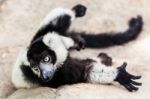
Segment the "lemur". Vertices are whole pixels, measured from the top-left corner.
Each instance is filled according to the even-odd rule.
[[[106,47],[114,45],[118,45],[123,44],[127,42],[136,38],[142,29],[143,22],[141,17],[133,18],[129,21],[129,28],[126,32],[115,34],[97,34],[99,35],[85,34],[84,33],[78,34],[72,31],[71,33],[67,31],[72,22],[75,18],[84,16],[86,11],[86,7],[82,5],[75,5],[72,9],[58,8],[50,12],[41,25],[41,27],[32,40],[30,44],[18,57],[13,69],[12,78],[13,85],[17,88],[31,88],[38,85],[51,87],[56,88],[62,85],[67,84],[72,84],[82,82],[96,83],[107,84],[113,83],[114,81],[118,82],[130,91],[136,91],[141,84],[133,80],[142,78],[139,76],[135,76],[128,73],[125,69],[127,63],[125,63],[118,68],[112,67],[112,58],[103,53],[99,54],[98,57],[93,58],[85,59],[72,58],[69,53],[69,49],[74,48],[79,50],[85,47]]]

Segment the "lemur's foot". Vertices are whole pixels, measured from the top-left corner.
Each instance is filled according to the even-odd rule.
[[[124,64],[117,68],[118,70],[118,75],[116,79],[114,80],[118,82],[125,87],[128,91],[132,92],[133,91],[137,91],[138,89],[137,85],[138,86],[141,86],[143,84],[135,81],[133,81],[141,78],[141,76],[135,76],[127,72],[126,69],[127,63],[123,63]]]
[[[87,8],[83,5],[79,4],[75,6],[71,9],[74,11],[75,11],[76,17],[83,17],[86,13]]]
[[[109,55],[108,57],[108,54],[104,53],[101,53],[97,56],[101,59],[101,63],[107,66],[112,66],[112,59]]]

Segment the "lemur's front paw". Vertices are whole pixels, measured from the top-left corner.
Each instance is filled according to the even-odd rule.
[[[77,49],[78,51],[85,48],[86,42],[81,36],[82,35],[76,34],[72,35],[71,37],[74,41],[75,43],[73,48]]]
[[[76,40],[76,42],[75,46],[78,51],[82,50],[80,49],[85,49],[85,45],[86,43],[84,39],[80,37],[79,36]]]
[[[112,66],[112,58],[106,53],[99,53],[98,57],[101,59],[101,63],[107,66]]]
[[[132,92],[133,91],[137,91],[138,89],[137,85],[138,86],[141,86],[143,84],[135,81],[133,81],[141,78],[141,76],[135,76],[127,72],[126,69],[127,63],[123,63],[123,65],[119,67],[118,68],[118,73],[119,71],[117,78],[114,80],[118,82],[125,87],[128,91]]]
[[[79,4],[75,6],[71,9],[75,12],[76,17],[81,17],[85,15],[86,13],[87,8],[83,5]]]

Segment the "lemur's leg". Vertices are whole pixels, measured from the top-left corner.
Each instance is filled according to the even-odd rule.
[[[114,82],[115,81],[119,82],[122,85],[128,90],[131,91],[137,91],[138,89],[138,87],[136,87],[141,85],[141,83],[139,83],[133,80],[139,79],[142,77],[140,76],[135,76],[128,73],[125,68],[126,68],[127,64],[128,63],[123,63],[123,65],[121,65],[121,66],[117,68],[113,67],[109,67],[105,65],[104,65],[100,62],[96,60],[98,59],[93,59],[97,62],[93,62],[92,65],[92,67],[89,73],[88,83],[89,82],[94,83],[109,84]]]
[[[64,63],[62,66],[61,70],[60,70],[62,74],[61,74],[63,77],[62,82],[64,82],[64,84],[70,84],[82,82],[96,83],[103,84],[110,84],[114,82],[115,81],[119,82],[119,83],[130,91],[134,91],[138,90],[138,87],[136,87],[141,85],[142,84],[135,81],[133,80],[139,79],[142,77],[140,76],[135,76],[128,73],[125,69],[125,68],[127,64],[125,63],[119,67],[118,68],[111,66],[107,66],[101,63],[100,59],[98,57],[89,59],[82,60],[80,59],[76,59],[69,57]]]
[[[66,36],[66,32],[70,26],[73,20],[75,20],[75,18],[84,16],[86,12],[86,7],[82,5],[78,5],[74,6],[72,9],[58,8],[57,8],[51,11],[44,19],[41,24],[41,28],[38,31],[34,37],[32,41],[33,41],[37,38],[46,34],[48,33],[46,32],[50,32],[54,31],[57,32],[61,35],[62,35]]]
[[[101,63],[107,66],[112,66],[112,58],[106,53],[101,53],[97,56],[100,58]]]
[[[143,20],[141,16],[137,16],[136,18],[131,18],[129,21],[129,27],[126,31],[122,32],[118,32],[114,33],[113,32],[107,33],[103,33],[95,34],[93,33],[79,32],[74,31],[68,32],[68,34],[73,35],[79,34],[85,42],[85,47],[94,48],[103,48],[116,45],[121,45],[129,42],[130,41],[135,40],[141,32],[143,28]]]
[[[25,49],[25,50],[21,52],[17,58],[16,62],[13,67],[12,76],[12,82],[16,89],[17,88],[29,88],[37,86],[38,85],[32,82],[29,82],[24,75],[22,70],[22,66],[24,66],[28,68],[29,66],[29,62],[27,61],[26,52],[27,54],[27,49]]]

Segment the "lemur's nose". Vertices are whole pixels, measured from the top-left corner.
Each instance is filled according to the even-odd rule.
[[[47,82],[51,80],[53,76],[53,72],[49,71],[44,71],[41,73],[41,77],[44,82]]]

